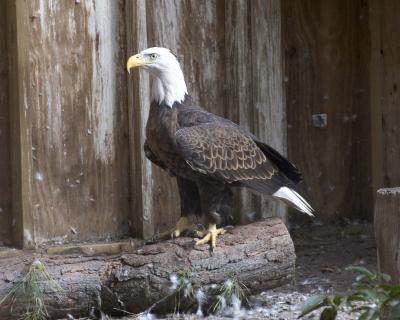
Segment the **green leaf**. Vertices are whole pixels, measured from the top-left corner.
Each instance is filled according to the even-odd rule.
[[[333,303],[337,308],[341,303],[343,298],[341,298],[343,297],[339,295],[335,295],[335,297],[333,299]]]
[[[377,320],[379,319],[379,315],[378,310],[373,309],[369,309],[363,313],[358,319],[359,320]]]
[[[302,308],[302,311],[299,317],[298,318],[302,317],[307,314],[308,314],[317,309],[323,306],[326,306],[327,304],[327,300],[325,296],[321,295],[313,295],[315,296],[311,296],[305,303]]]
[[[381,289],[388,293],[389,297],[393,299],[394,298],[400,298],[400,285],[393,285],[385,284],[380,286]]]
[[[320,320],[335,320],[337,315],[337,309],[333,307],[329,307],[324,309],[320,316]]]
[[[375,276],[375,274],[370,271],[366,268],[361,266],[349,266],[348,268],[347,266],[345,270],[348,271],[356,272],[360,274],[368,276],[370,278],[376,277]]]
[[[387,274],[383,273],[381,273],[380,276],[385,282],[390,282],[391,280],[391,276]]]
[[[370,280],[370,277],[367,275],[365,274],[362,274],[358,275],[355,279],[356,282],[361,282],[366,280]]]
[[[370,290],[364,290],[362,293],[362,295],[364,295],[366,299],[364,300],[368,300],[377,301],[379,300],[379,297],[376,291]]]
[[[348,296],[346,300],[348,304],[352,305],[352,302],[359,301],[366,301],[366,297],[359,292],[356,292]]]

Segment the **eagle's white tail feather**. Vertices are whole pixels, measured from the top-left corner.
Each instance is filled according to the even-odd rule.
[[[311,216],[315,216],[313,214],[313,209],[307,202],[304,198],[295,191],[294,190],[287,187],[281,187],[280,189],[273,194],[273,196],[281,199],[285,201],[290,203],[293,206],[300,211],[305,213]]]

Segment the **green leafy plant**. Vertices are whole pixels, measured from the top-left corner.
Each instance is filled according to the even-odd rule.
[[[194,287],[191,280],[190,281],[190,276],[187,272],[181,271],[176,275],[172,275],[170,278],[172,285],[171,289],[173,289],[175,296],[175,300],[174,313],[175,313],[179,312],[182,295],[185,299],[191,300],[194,300]]]
[[[299,318],[316,310],[323,308],[322,312],[320,316],[320,320],[332,320],[336,319],[339,310],[358,315],[358,320],[375,320],[380,319],[391,320],[400,319],[400,285],[395,285],[389,284],[391,279],[389,275],[381,273],[372,272],[365,268],[360,266],[350,266],[345,270],[358,273],[352,285],[353,289],[348,295],[341,295],[338,294],[333,296],[317,295],[310,297],[303,306],[301,314]]]
[[[49,318],[45,302],[45,287],[55,292],[59,292],[63,290],[59,285],[48,273],[44,264],[38,260],[35,260],[30,266],[25,276],[13,286],[6,296],[0,300],[0,307],[8,302],[11,306],[18,300],[22,301],[26,306],[26,312],[20,316],[20,319],[25,320],[41,320]]]
[[[243,301],[248,302],[247,298],[246,291],[248,291],[247,287],[242,283],[240,281],[236,275],[232,274],[226,281],[222,283],[218,291],[218,294],[215,303],[211,307],[212,312],[214,313],[222,310],[226,307],[235,307],[240,309],[240,307]]]

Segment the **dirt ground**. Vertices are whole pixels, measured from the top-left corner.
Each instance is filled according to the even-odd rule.
[[[248,312],[244,319],[277,319],[288,320],[295,319],[299,316],[302,303],[313,294],[324,293],[344,293],[349,289],[354,278],[354,274],[344,270],[348,265],[362,265],[372,270],[376,270],[376,250],[372,225],[363,223],[353,223],[345,225],[316,225],[295,230],[292,234],[296,249],[297,258],[296,279],[292,284],[262,293],[254,298],[255,309]],[[344,314],[339,314],[337,319],[356,319]],[[317,319],[318,312],[303,319]]]
[[[198,319],[218,320],[231,318],[240,319],[274,319],[288,320],[297,319],[300,313],[301,304],[309,297],[318,293],[347,292],[355,276],[343,269],[350,265],[362,265],[372,270],[376,270],[376,250],[373,235],[372,225],[366,223],[348,222],[343,221],[335,225],[325,225],[318,223],[312,225],[292,228],[291,233],[295,244],[297,256],[297,263],[295,280],[291,284],[275,289],[263,292],[259,295],[250,297],[251,309],[238,308],[228,316],[210,316],[205,318],[192,315],[172,315],[157,318],[152,315],[142,316],[141,319]],[[338,319],[348,320],[356,318],[343,314],[339,314]],[[315,313],[303,319],[318,319],[318,312]],[[123,319],[133,319],[131,316]]]

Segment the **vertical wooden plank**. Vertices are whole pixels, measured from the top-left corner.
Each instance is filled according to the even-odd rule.
[[[249,24],[251,12],[248,0],[241,0],[239,1],[225,1],[225,51],[226,81],[226,95],[227,117],[249,130],[250,132],[254,132],[253,111],[252,78],[252,72],[253,68],[251,56],[251,25]],[[259,197],[244,189],[235,190],[233,209],[234,209],[233,215],[237,221],[243,223],[249,220],[256,218],[256,212],[255,203]]]
[[[151,183],[147,192],[151,195],[152,203],[149,209],[153,217],[153,232],[157,234],[171,229],[180,215],[179,196],[175,179],[171,178],[168,173],[152,164],[151,179]],[[178,26],[179,22],[177,12],[180,2],[176,3],[173,1],[146,1],[146,12],[143,13],[147,22],[147,45],[139,49],[142,50],[148,47],[160,46],[170,48],[175,54],[177,51]],[[150,104],[151,95],[148,92],[143,98],[146,104]],[[148,108],[143,115],[145,120],[143,127],[147,121],[148,113]],[[147,165],[151,162],[146,159]],[[142,72],[147,74],[144,70]]]
[[[283,90],[283,65],[281,15],[281,0],[275,0],[265,1],[261,0],[252,0],[250,3],[251,8],[252,60],[252,78],[253,112],[254,132],[260,139],[273,147],[286,156],[287,150],[286,120],[285,103],[285,96]],[[285,221],[287,212],[286,206],[275,201],[270,201],[264,197],[260,200],[259,209],[263,217],[278,215]]]
[[[32,190],[31,185],[32,168],[31,164],[32,160],[32,148],[27,106],[25,99],[27,95],[27,80],[29,59],[28,54],[28,40],[27,25],[29,21],[29,15],[26,3],[20,1],[7,1],[7,42],[9,54],[9,98],[11,130],[10,134],[11,142],[11,161],[12,165],[11,170],[12,187],[13,235],[14,244],[19,247],[30,248],[34,247],[34,230],[32,210]]]
[[[375,78],[376,83],[381,85],[379,95],[381,111],[382,139],[383,155],[382,160],[383,166],[383,187],[398,187],[400,184],[400,174],[399,170],[400,156],[400,88],[400,49],[399,42],[396,36],[400,31],[400,21],[399,17],[400,11],[400,2],[393,0],[385,0],[374,4],[381,7],[376,9],[379,16],[380,27],[378,27],[380,39],[380,44],[375,41],[373,51],[377,54],[376,50],[379,50],[380,70],[379,78]]]
[[[19,139],[15,151],[19,172],[15,173],[16,181],[23,186],[16,186],[15,195],[23,197],[20,207],[25,245],[29,241],[36,245],[55,241],[59,243],[64,241],[113,239],[129,235],[130,216],[129,195],[128,119],[126,107],[125,43],[124,6],[123,1],[106,2],[93,0],[78,3],[53,1],[21,1],[16,1],[16,40],[15,47],[18,54],[13,64],[18,67],[18,78],[11,81],[17,94],[12,103],[15,108],[14,122],[20,125],[13,128],[15,139]],[[32,223],[25,217],[32,217]]]
[[[332,218],[338,215],[363,218],[372,217],[372,204],[370,166],[370,123],[369,104],[369,87],[367,63],[369,58],[368,9],[365,1],[340,1],[322,3],[311,1],[283,1],[286,67],[287,109],[289,155],[304,173],[310,200],[319,212],[320,217]],[[313,127],[312,114],[327,114],[327,126],[323,128]]]
[[[8,79],[9,69],[7,39],[7,1],[0,1],[0,29],[4,31],[0,33],[0,222],[0,246],[6,245],[10,245],[12,241],[12,229],[11,186],[11,170],[10,137],[10,123],[9,88]]]
[[[203,1],[191,0],[189,1],[175,1],[180,4],[178,15],[180,22],[177,37],[182,59],[185,78],[192,96],[200,106],[218,115],[226,116],[225,93],[225,52],[224,48],[225,26],[224,19],[225,15],[223,2],[217,0]],[[196,41],[189,40],[196,39]]]
[[[373,191],[375,191],[382,187],[383,187],[383,134],[382,129],[381,86],[382,73],[381,62],[382,58],[381,47],[381,30],[382,10],[381,1],[377,0],[369,0],[369,26],[371,41],[371,58],[369,66],[370,70],[370,102],[371,110],[370,114],[371,128],[371,161],[372,175],[371,173]],[[373,192],[374,198],[374,203],[376,203],[376,192]]]
[[[155,223],[153,206],[153,201],[155,198],[153,186],[153,173],[156,168],[146,158],[143,151],[143,147],[145,140],[145,128],[149,111],[150,103],[150,91],[148,74],[145,72],[140,72],[135,71],[129,78],[128,93],[129,118],[130,136],[130,146],[131,154],[130,158],[131,170],[131,196],[133,203],[133,208],[132,217],[135,235],[147,239],[152,237],[155,232]],[[147,47],[147,33],[146,0],[127,0],[126,5],[127,45],[127,56],[137,53]]]

